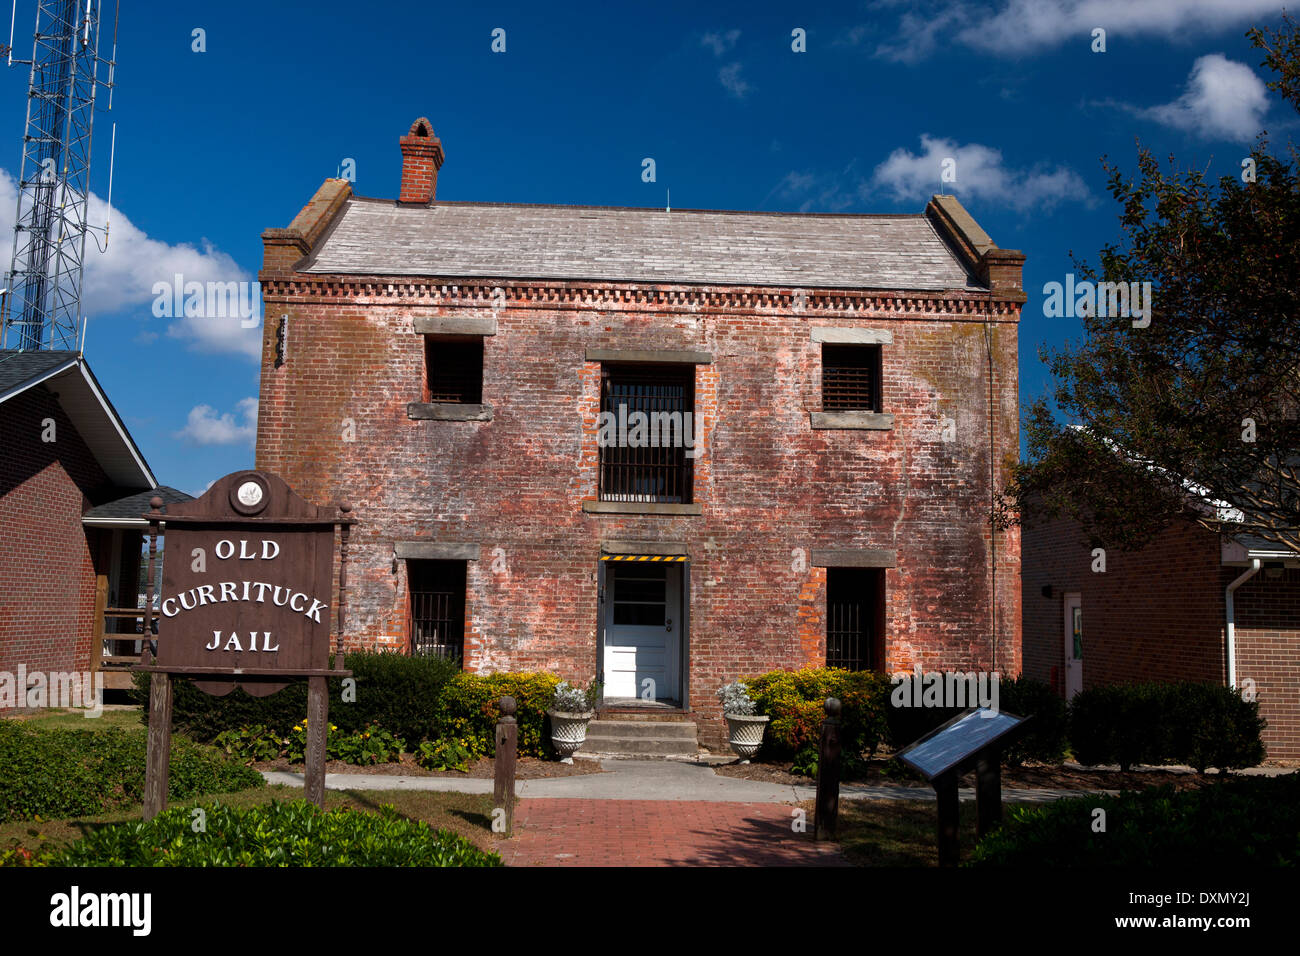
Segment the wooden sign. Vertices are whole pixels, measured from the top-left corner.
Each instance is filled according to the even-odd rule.
[[[165,563],[159,615],[157,666],[173,673],[191,675],[199,689],[218,697],[239,686],[252,696],[266,696],[287,686],[274,675],[301,676],[328,668],[334,536],[338,513],[307,503],[275,474],[247,470],[221,478],[198,500],[170,506],[166,517],[169,560]],[[230,675],[220,679],[202,680],[204,673]]]
[[[149,594],[155,590],[156,546],[160,524],[165,521],[168,553],[159,605],[156,655],[146,641],[139,670],[152,673],[144,812],[147,821],[166,808],[167,799],[174,677],[186,677],[207,694],[222,696],[240,687],[253,696],[266,696],[284,688],[290,680],[308,680],[306,797],[323,808],[328,707],[327,678],[351,676],[342,666],[342,640],[347,589],[347,549],[351,519],[346,502],[333,509],[309,504],[275,474],[255,470],[237,472],[220,479],[198,500],[171,505],[163,516],[161,498],[151,499],[150,526]],[[339,644],[335,669],[329,669],[333,549],[336,528],[341,533],[337,612]],[[152,598],[145,604],[146,634],[153,626]]]

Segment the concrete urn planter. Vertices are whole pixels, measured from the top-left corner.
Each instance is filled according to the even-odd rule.
[[[729,743],[733,751],[740,758],[740,763],[747,764],[760,747],[769,717],[765,715],[749,715],[725,714],[729,729]]]
[[[594,711],[577,713],[548,710],[547,714],[551,722],[552,743],[563,763],[573,764],[573,755],[585,742],[588,723],[594,715]]]

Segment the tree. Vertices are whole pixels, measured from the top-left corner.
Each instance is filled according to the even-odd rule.
[[[1030,458],[1019,466],[1004,499],[1004,517],[1066,514],[1079,520],[1095,543],[1127,550],[1142,546],[1177,516],[1189,516],[1207,529],[1255,535],[1300,552],[1300,193],[1297,182],[1300,158],[1291,143],[1287,159],[1270,155],[1262,132],[1238,176],[1225,176],[1212,186],[1197,170],[1178,170],[1171,155],[1167,172],[1138,144],[1138,180],[1127,179],[1103,156],[1111,193],[1121,207],[1122,242],[1102,248],[1098,269],[1072,255],[1076,272],[1091,282],[1150,282],[1155,308],[1140,321],[1099,307],[1081,319],[1085,338],[1079,346],[1039,352],[1056,379],[1055,403],[1064,420],[1057,419],[1045,397],[1035,401],[1025,415]],[[1277,78],[1267,85],[1300,112],[1300,29],[1286,16],[1279,31],[1254,29],[1248,34]]]

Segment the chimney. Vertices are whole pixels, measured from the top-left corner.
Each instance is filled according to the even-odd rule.
[[[422,116],[413,123],[408,134],[400,138],[399,142],[403,160],[399,202],[426,205],[435,198],[437,174],[444,160],[444,154],[440,140],[435,136],[430,121]]]

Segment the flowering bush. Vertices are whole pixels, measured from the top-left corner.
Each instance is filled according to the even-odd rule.
[[[336,747],[337,759],[356,765],[370,765],[399,761],[406,742],[373,724],[367,726],[363,731],[339,738]]]

